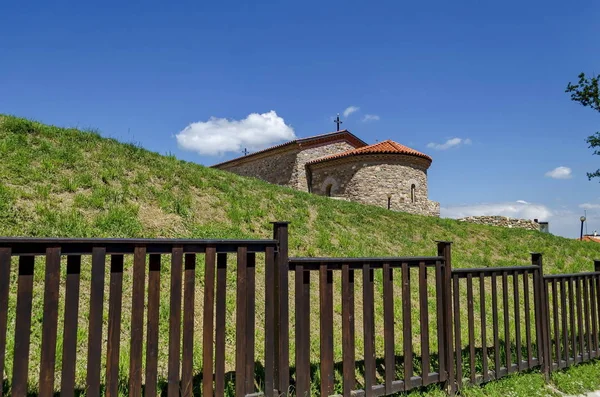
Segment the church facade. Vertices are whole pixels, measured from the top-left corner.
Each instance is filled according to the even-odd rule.
[[[295,189],[329,197],[383,207],[391,210],[431,216],[439,216],[439,203],[429,200],[428,195],[427,172],[432,162],[429,156],[390,140],[370,145],[346,130],[295,140],[212,166],[239,175],[258,178],[271,183],[290,187]]]

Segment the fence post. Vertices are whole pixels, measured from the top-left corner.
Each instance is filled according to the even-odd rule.
[[[543,278],[543,265],[541,253],[531,253],[532,265],[539,267],[534,272],[534,310],[538,351],[538,359],[541,365],[542,371],[545,377],[546,381],[549,381],[550,366],[549,349],[549,328],[547,306],[547,300],[546,291]]]
[[[275,339],[274,343],[275,347],[274,352],[275,357],[274,364],[274,383],[279,395],[287,395],[289,387],[289,277],[288,234],[288,228],[289,222],[272,222],[274,239],[278,242],[275,257]]]
[[[445,334],[445,352],[439,352],[440,356],[444,354],[447,372],[447,376],[446,387],[450,394],[454,395],[456,388],[456,383],[454,367],[453,335],[451,285],[452,274],[451,253],[451,246],[452,242],[444,241],[437,241],[438,256],[444,256],[444,267],[442,285],[442,298],[443,322],[442,326]]]

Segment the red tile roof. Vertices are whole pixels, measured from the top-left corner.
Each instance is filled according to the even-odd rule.
[[[600,236],[588,235],[584,235],[582,239],[584,241],[589,241],[596,242],[600,243]]]
[[[323,157],[308,162],[307,164],[312,164],[352,156],[368,154],[399,154],[410,155],[423,158],[427,160],[431,163],[433,159],[429,156],[413,149],[400,144],[391,140],[387,140],[385,141],[370,145]]]

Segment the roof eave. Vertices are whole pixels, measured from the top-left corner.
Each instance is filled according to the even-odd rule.
[[[249,158],[258,155],[264,154],[269,152],[283,149],[295,145],[300,147],[304,144],[325,139],[330,139],[336,136],[350,135],[351,138],[357,141],[361,147],[368,146],[366,142],[356,136],[347,130],[338,131],[305,138],[300,138],[264,149],[246,156],[237,157],[233,159],[212,165],[208,168],[217,168]]]
[[[432,163],[432,158],[426,155],[419,155],[408,153],[389,153],[383,152],[379,153],[369,152],[365,152],[361,153],[350,153],[346,155],[342,156],[334,157],[328,157],[320,159],[316,159],[312,161],[306,163],[307,167],[316,164],[320,164],[338,160],[346,159],[352,157],[373,155],[371,156],[392,155],[397,155],[415,157],[424,160],[428,162],[428,167],[430,167]]]

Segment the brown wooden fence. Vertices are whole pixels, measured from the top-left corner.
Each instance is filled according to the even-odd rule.
[[[531,265],[476,269],[452,269],[450,242],[437,242],[437,256],[377,258],[288,258],[288,223],[276,222],[272,240],[56,239],[0,238],[0,395],[24,396],[31,393],[50,397],[57,390],[70,397],[79,389],[89,396],[115,396],[125,391],[129,396],[180,395],[278,395],[290,392],[298,396],[342,394],[346,396],[381,396],[439,383],[451,394],[464,384],[491,381],[512,373],[538,367],[545,373],[600,356],[600,261],[595,263],[595,272],[544,277],[541,254],[532,254]],[[87,316],[84,356],[78,343],[82,316]],[[77,364],[85,363],[85,386],[76,380]],[[167,333],[169,343],[163,356],[160,341]],[[121,335],[128,328],[130,337],[124,347]],[[121,372],[125,353],[127,373],[124,382]],[[34,310],[36,299],[42,301],[41,314]],[[131,291],[124,291],[124,280],[130,281]],[[161,287],[162,280],[168,274],[168,288]],[[168,300],[166,318],[161,303]],[[201,300],[202,313],[198,313],[197,300]],[[6,362],[8,347],[13,361]],[[201,344],[201,355],[193,354]],[[44,274],[37,282],[36,271]],[[33,344],[32,337],[42,340]]]

